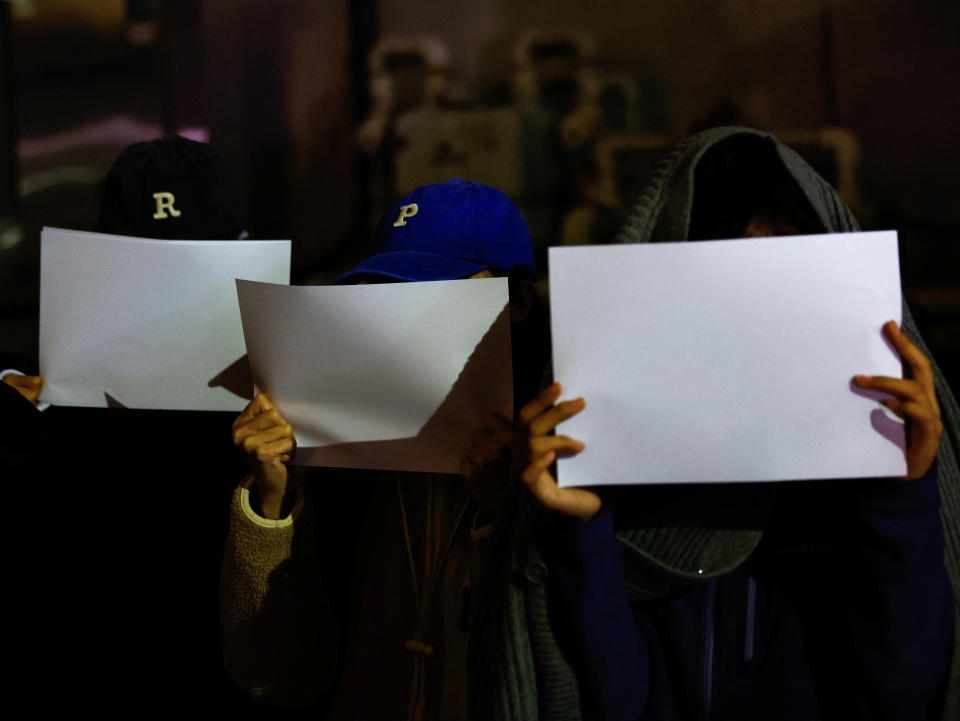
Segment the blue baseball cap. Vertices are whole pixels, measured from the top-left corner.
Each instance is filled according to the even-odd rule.
[[[516,272],[535,278],[532,247],[527,227],[519,211],[503,192],[477,182],[452,179],[446,182],[421,186],[400,200],[380,221],[374,241],[374,254],[335,280],[337,284],[349,283],[363,276],[377,276],[404,281],[448,280],[465,278],[487,269]]]

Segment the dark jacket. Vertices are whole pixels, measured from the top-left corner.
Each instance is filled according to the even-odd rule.
[[[538,543],[544,550],[551,614],[564,629],[567,648],[580,681],[583,717],[601,719],[769,719],[807,721],[814,719],[933,719],[940,711],[954,621],[953,596],[942,560],[943,542],[935,469],[926,478],[907,483],[886,479],[778,484],[776,505],[761,542],[745,563],[725,574],[652,600],[626,591],[620,550],[614,532],[614,496],[608,497],[602,511],[586,524],[553,518],[543,526]],[[644,499],[644,489],[637,489],[628,503]]]

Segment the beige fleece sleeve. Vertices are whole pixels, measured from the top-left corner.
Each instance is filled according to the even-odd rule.
[[[249,694],[272,705],[291,708],[310,706],[326,696],[336,682],[339,671],[341,629],[324,591],[314,533],[315,518],[308,492],[303,485],[297,487],[297,502],[289,517],[273,521],[260,517],[250,508],[249,479],[235,490],[230,507],[230,523],[221,572],[221,629],[226,670],[236,683]]]

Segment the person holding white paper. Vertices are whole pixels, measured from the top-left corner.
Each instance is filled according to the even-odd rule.
[[[178,136],[170,136],[128,146],[119,155],[105,177],[100,190],[99,227],[102,233],[144,238],[206,240],[242,239],[248,236],[243,226],[242,202],[238,184],[225,160],[209,145]],[[44,382],[41,375],[27,375],[8,369],[0,371],[0,380],[14,388],[36,406]]]
[[[225,159],[209,145],[177,136],[170,136],[131,145],[123,150],[108,171],[99,190],[99,231],[106,234],[158,239],[219,240],[245,238],[242,202],[239,186]],[[141,411],[55,406],[41,400],[44,378],[38,373],[36,359],[18,358],[16,362],[0,362],[0,382],[17,392],[43,414],[41,422],[48,432],[62,438],[70,447],[69,455],[82,457],[88,448],[110,437],[115,466],[137,465],[142,452],[141,439],[154,435],[159,423],[170,424],[173,414]],[[216,413],[193,417],[186,425],[211,423],[210,428],[216,427]],[[38,456],[26,459],[41,467],[46,460]]]
[[[232,477],[244,467],[228,439],[222,439],[233,418],[227,413],[49,406],[41,403],[35,413],[17,408],[30,438],[8,437],[16,447],[0,448],[0,476],[15,478],[34,495],[49,487],[65,488],[64,479],[82,479],[73,490],[48,495],[43,514],[63,542],[43,573],[56,584],[35,593],[37,598],[61,599],[65,588],[96,590],[73,594],[70,603],[45,612],[44,618],[62,618],[54,643],[72,671],[63,682],[79,694],[109,678],[108,701],[127,708],[149,697],[158,705],[178,702],[167,681],[168,660],[183,647],[200,650],[177,660],[179,678],[185,687],[219,691],[211,681],[221,675],[217,635],[203,609],[216,607],[211,594],[183,604],[183,588],[200,589],[220,560],[223,532],[210,522],[184,525],[176,534],[159,532],[169,526],[171,508],[161,497],[183,468],[190,468],[197,482],[190,490],[191,509],[222,506],[232,490]],[[99,232],[157,239],[235,240],[245,235],[240,188],[225,159],[211,146],[179,137],[168,137],[130,145],[119,154],[100,187]],[[14,389],[36,406],[43,380],[34,367],[19,366],[32,375],[3,374],[4,391]],[[181,447],[176,455],[157,455],[156,444],[174,429],[190,439],[211,439],[201,447]],[[9,394],[1,393],[5,416]],[[86,653],[93,646],[101,650],[96,656]],[[35,647],[50,647],[34,637]],[[31,474],[37,483],[23,483]]]
[[[236,419],[232,438],[248,460],[250,472],[237,489],[230,510],[231,524],[221,575],[224,658],[228,673],[245,692],[275,706],[312,707],[327,719],[465,719],[465,655],[471,586],[480,568],[489,515],[496,509],[504,474],[478,474],[469,488],[460,476],[319,469],[292,478],[287,466],[295,449],[293,431],[274,402],[262,393]],[[515,402],[525,403],[539,388],[547,354],[545,317],[537,295],[531,243],[521,214],[503,193],[477,183],[455,180],[420,187],[398,202],[379,224],[374,254],[338,279],[338,283],[410,282],[508,276],[510,284]]]
[[[907,421],[907,479],[663,486],[595,490],[557,487],[549,466],[559,454],[590,453],[590,442],[551,434],[566,419],[589,410],[589,398],[558,402],[561,386],[554,384],[521,410],[513,444],[515,494],[504,507],[497,557],[504,559],[500,575],[488,570],[489,586],[479,595],[470,672],[482,718],[725,719],[954,719],[958,699],[955,624],[957,608],[944,558],[944,519],[956,529],[960,479],[956,463],[959,414],[953,395],[926,353],[906,308],[903,331],[890,322],[883,332],[905,361],[906,379],[852,378],[855,385],[891,394],[885,405]],[[623,242],[695,240],[856,230],[855,220],[833,189],[796,155],[767,134],[729,127],[698,134],[673,151],[619,235]],[[947,562],[956,564],[956,550],[947,546]],[[696,438],[687,447],[673,451],[696,453]]]

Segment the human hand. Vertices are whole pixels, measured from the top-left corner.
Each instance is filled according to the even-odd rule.
[[[901,379],[879,376],[856,375],[853,380],[858,387],[888,393],[895,398],[879,401],[905,421],[906,439],[907,480],[919,478],[926,474],[936,457],[943,426],[934,386],[934,378],[930,361],[906,336],[892,319],[883,326],[883,333],[899,353],[905,363],[905,378]]]
[[[475,500],[482,511],[494,516],[499,504],[510,472],[511,464],[510,451],[514,436],[513,426],[506,419],[493,412],[482,415],[482,427],[471,436],[471,446],[460,459],[460,470],[465,480],[468,491]]]
[[[36,407],[39,401],[39,397],[43,384],[43,380],[42,376],[28,376],[17,373],[9,373],[3,377],[2,381],[16,390],[27,400]]]
[[[580,398],[555,404],[563,389],[559,383],[553,383],[520,410],[513,449],[513,473],[522,480],[536,499],[547,508],[585,521],[600,511],[601,499],[597,494],[587,489],[560,487],[549,469],[559,455],[572,455],[580,452],[586,447],[583,442],[561,435],[546,435],[561,422],[581,412],[585,407],[585,400]]]
[[[259,392],[233,423],[233,442],[241,452],[250,468],[259,492],[261,511],[266,518],[279,519],[282,505],[288,494],[287,471],[284,463],[288,462],[295,447],[295,438],[291,427],[265,394]]]

